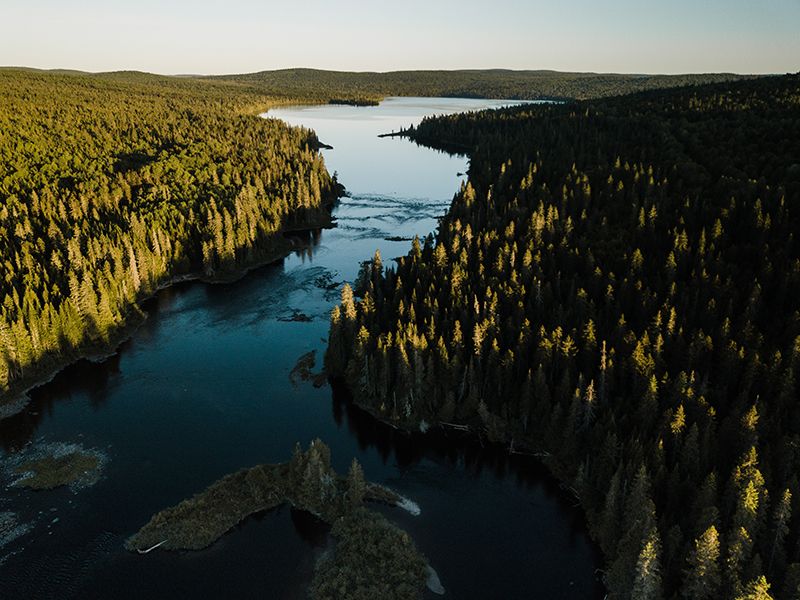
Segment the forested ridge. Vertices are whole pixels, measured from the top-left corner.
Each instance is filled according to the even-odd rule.
[[[354,72],[296,68],[251,73],[207,76],[193,75],[170,77],[132,71],[91,74],[74,71],[48,71],[26,70],[29,74],[73,76],[89,80],[114,80],[121,84],[134,83],[148,86],[152,91],[174,93],[179,91],[203,94],[209,100],[214,99],[218,104],[254,102],[251,107],[264,107],[258,101],[264,99],[327,103],[358,104],[374,104],[388,96],[452,97],[506,99],[589,99],[633,93],[642,91],[747,79],[760,76],[726,73],[684,74],[677,75],[592,73],[495,69],[473,70],[430,70],[375,72]]]
[[[238,82],[267,92],[301,95],[315,94],[327,98],[353,98],[369,103],[386,96],[419,96],[517,99],[582,99],[618,95],[647,90],[740,79],[747,76],[725,73],[670,75],[645,75],[593,73],[574,73],[543,70],[533,71],[497,69],[477,70],[432,70],[377,72],[346,72],[309,69],[285,69],[238,75],[226,75],[210,79]]]
[[[281,256],[291,245],[280,233],[291,227],[318,226],[326,221],[338,187],[325,168],[312,132],[254,116],[278,100],[235,85],[125,73],[103,75],[61,74],[2,69],[0,79],[0,397],[22,389],[41,375],[95,348],[105,348],[138,312],[136,303],[177,276],[197,273],[211,279],[227,276],[251,265]]]
[[[800,253],[795,238],[800,226],[800,77],[794,75],[555,105],[528,106],[428,119],[407,134],[421,144],[471,151],[470,181],[458,192],[435,237],[419,241],[389,269],[377,254],[333,311],[326,365],[330,375],[346,380],[356,402],[380,418],[410,429],[457,422],[515,451],[538,453],[584,507],[590,531],[607,558],[603,576],[612,598],[800,598],[800,408],[797,383],[800,369]]]

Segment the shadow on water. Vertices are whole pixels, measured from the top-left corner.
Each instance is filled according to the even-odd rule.
[[[559,527],[566,529],[570,539],[579,543],[587,539],[585,517],[578,503],[537,458],[520,454],[510,454],[506,447],[483,440],[474,434],[437,428],[424,433],[402,431],[378,420],[366,411],[355,405],[348,390],[341,382],[332,381],[332,415],[338,426],[343,427],[357,440],[361,450],[376,449],[385,465],[394,461],[400,472],[409,471],[427,460],[450,471],[461,468],[473,480],[485,477],[501,482],[513,481],[518,489],[539,491],[549,503],[556,505],[561,523]],[[601,599],[606,594],[599,577],[594,577],[594,584],[587,587],[583,593],[589,592],[593,598]],[[595,564],[602,564],[602,553],[597,545],[589,543]],[[474,507],[475,516],[485,513],[485,507]],[[534,511],[538,501],[531,500],[529,509]],[[491,583],[487,582],[486,592],[491,593]],[[471,502],[463,497],[462,502]]]
[[[315,516],[308,512],[291,508],[290,513],[292,523],[298,536],[311,546],[320,548],[325,547],[328,541],[328,536],[331,527],[326,523]]]
[[[19,450],[34,439],[37,431],[47,417],[53,414],[56,403],[69,401],[83,396],[94,410],[100,410],[110,397],[109,390],[120,373],[120,362],[123,355],[156,338],[167,314],[174,310],[181,299],[200,289],[203,295],[199,300],[207,308],[216,309],[216,317],[224,320],[239,318],[238,307],[231,307],[230,298],[256,289],[269,289],[276,304],[282,300],[279,288],[269,285],[283,274],[284,258],[269,263],[255,268],[244,277],[232,282],[209,285],[191,281],[177,283],[163,289],[141,303],[141,308],[147,317],[136,330],[136,336],[123,341],[114,352],[100,359],[81,359],[59,371],[52,379],[28,392],[31,401],[20,413],[0,421],[0,446],[6,452],[12,453]],[[305,262],[311,260],[322,239],[322,229],[296,230],[285,235],[292,240],[295,248],[291,253]]]
[[[311,229],[309,230],[303,230],[293,231],[290,236],[295,243],[296,247],[294,251],[294,255],[301,259],[302,263],[313,260],[314,255],[322,240],[323,234],[323,229]]]
[[[385,463],[393,460],[401,471],[409,469],[426,459],[448,467],[462,467],[472,475],[489,474],[499,481],[512,477],[517,484],[523,486],[542,486],[549,497],[554,498],[570,517],[571,528],[576,532],[586,532],[583,516],[576,502],[570,500],[567,492],[540,462],[535,457],[509,454],[508,449],[500,445],[483,440],[473,434],[436,428],[424,433],[402,431],[380,421],[353,403],[349,392],[341,382],[333,381],[331,385],[332,391],[332,411],[337,424],[346,426],[349,432],[356,438],[361,450],[376,449]]]
[[[0,441],[5,452],[13,452],[22,448],[34,438],[38,429],[46,417],[53,413],[55,403],[59,401],[68,401],[75,395],[84,395],[92,408],[96,410],[101,409],[108,399],[107,391],[120,371],[120,352],[116,353],[100,361],[80,360],[60,372],[49,382],[32,390],[29,394],[31,399],[27,407],[18,414],[0,421]],[[120,348],[121,353],[128,346],[129,342],[125,342]]]

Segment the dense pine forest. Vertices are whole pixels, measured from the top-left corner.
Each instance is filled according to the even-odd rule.
[[[681,83],[732,79],[736,75],[632,76],[493,71],[373,73],[341,73],[299,69],[220,77],[167,77],[135,72],[94,74],[3,68],[0,72],[0,279],[0,398],[12,396],[90,349],[103,350],[138,316],[137,302],[179,275],[199,274],[213,280],[285,252],[289,246],[281,231],[325,222],[329,202],[341,189],[324,168],[315,134],[254,117],[271,106],[292,102],[375,103],[387,94],[524,97],[597,95]]]
[[[281,231],[325,223],[338,188],[317,150],[318,142],[311,132],[254,116],[277,101],[264,95],[229,84],[122,73],[97,76],[0,69],[0,347],[0,396],[11,393],[92,348],[104,348],[138,315],[137,302],[179,275],[196,274],[212,279],[226,276],[253,264],[281,256],[290,246]]]
[[[649,599],[670,598],[795,599],[800,597],[800,413],[797,380],[800,375],[800,250],[794,237],[800,230],[800,79],[797,75],[637,94],[611,99],[508,109],[428,119],[407,135],[424,145],[470,151],[470,180],[457,194],[435,237],[420,240],[389,269],[377,254],[333,312],[326,365],[331,376],[346,380],[356,402],[382,419],[407,428],[460,424],[514,451],[539,454],[583,506],[593,536],[606,556],[605,582],[613,598]]]
[[[794,241],[800,196],[800,80],[796,77],[754,79],[731,75],[639,76],[497,71],[341,73],[297,69],[224,77],[163,77],[134,72],[94,74],[0,68],[0,406],[81,356],[110,349],[143,318],[139,303],[159,289],[182,279],[228,280],[291,251],[290,231],[328,225],[332,203],[344,190],[325,167],[315,133],[256,115],[285,102],[368,104],[390,95],[568,99],[567,103],[427,119],[405,135],[424,145],[471,154],[470,180],[456,196],[436,235],[419,241],[389,269],[377,253],[333,312],[326,365],[329,375],[347,383],[357,403],[381,419],[403,428],[464,427],[512,452],[539,455],[584,507],[591,532],[607,558],[605,581],[614,598],[795,598],[800,596],[800,419],[796,382],[800,360],[800,258]]]

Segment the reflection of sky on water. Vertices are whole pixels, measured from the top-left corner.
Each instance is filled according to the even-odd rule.
[[[395,131],[419,123],[424,115],[447,114],[517,104],[517,101],[456,99],[404,98],[388,98],[378,107],[321,106],[280,108],[269,111],[266,116],[279,118],[292,125],[300,125],[315,130],[321,141],[333,146],[334,150],[323,150],[328,170],[337,172],[340,180],[353,195],[384,195],[432,200],[450,200],[457,189],[460,180],[456,174],[465,170],[465,159],[429,149],[421,149],[402,138],[377,138],[379,134]]]

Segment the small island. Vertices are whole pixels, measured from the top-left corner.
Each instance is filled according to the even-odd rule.
[[[197,495],[158,513],[125,543],[126,549],[143,554],[156,550],[198,550],[208,547],[250,515],[287,504],[310,513],[333,527],[331,532],[336,542],[333,552],[320,561],[311,588],[312,597],[319,599],[341,597],[406,599],[420,597],[427,582],[436,581],[430,588],[438,593],[443,592],[436,576],[407,534],[391,524],[381,515],[364,507],[365,503],[379,503],[403,508],[417,515],[420,510],[414,503],[383,486],[365,481],[362,466],[353,458],[347,477],[339,476],[330,465],[330,450],[322,441],[314,440],[305,452],[298,444],[290,461],[286,463],[260,465],[225,476]]]

